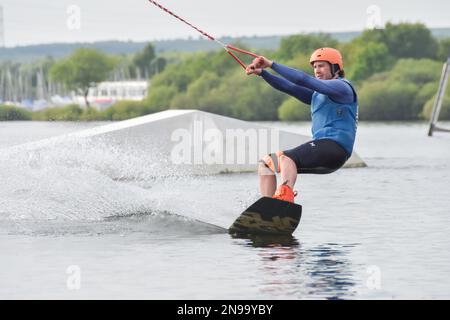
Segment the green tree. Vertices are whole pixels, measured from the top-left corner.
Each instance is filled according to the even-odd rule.
[[[278,120],[277,108],[285,98],[284,94],[276,90],[271,87],[261,79],[256,77],[249,77],[244,74],[238,69],[233,74],[228,76],[222,84],[221,89],[222,95],[227,99],[230,116],[245,120],[254,121]]]
[[[150,113],[149,108],[141,101],[129,101],[123,100],[125,101],[119,101],[109,108],[103,111],[103,116],[106,120],[119,121],[137,117]]]
[[[384,71],[392,64],[392,60],[389,54],[387,47],[383,43],[379,43],[369,42],[356,53],[354,58],[353,58],[348,76],[351,80],[356,81],[360,81],[366,79],[372,75],[378,72]]]
[[[155,76],[152,81],[151,87],[149,90],[148,101],[152,107],[191,108],[198,108],[204,110],[215,110],[215,106],[221,105],[220,110],[224,111],[221,103],[227,99],[218,99],[221,101],[218,105],[216,97],[211,97],[209,92],[217,88],[219,83],[224,83],[231,73],[239,71],[240,77],[247,78],[237,63],[221,50],[217,52],[200,53],[193,56],[191,55],[178,63],[170,65],[160,74]]]
[[[291,67],[296,69],[301,70],[311,75],[314,75],[314,71],[309,61],[310,57],[310,55],[306,55],[302,53],[295,55],[291,60],[290,60],[285,63],[287,65]]]
[[[150,42],[143,48],[144,49],[133,56],[131,65],[133,68],[137,68],[142,76],[147,76],[151,78],[153,75],[158,74],[162,72],[166,66],[167,62],[163,57],[157,57],[156,55],[154,46]],[[135,76],[135,70],[130,70],[130,73]]]
[[[402,83],[394,81],[387,82],[380,82],[374,83],[366,82],[359,91],[359,118],[362,120],[415,120],[419,118],[420,109],[416,108],[414,102],[415,93],[417,92],[417,86],[411,83]]]
[[[104,81],[117,63],[117,59],[106,55],[93,49],[81,48],[77,50],[68,58],[55,63],[50,70],[50,76],[53,81],[62,83],[70,90],[75,90],[81,93],[84,97],[86,105],[89,108],[89,103],[87,97],[89,92],[89,88],[99,82]]]
[[[423,118],[422,111],[425,103],[435,94],[440,75],[441,63],[427,59],[400,59],[390,71],[376,74],[363,83],[361,87],[358,91],[359,96],[360,116],[360,120],[415,120]]]
[[[442,61],[446,61],[450,56],[450,38],[446,38],[439,41],[438,58],[438,59]]]
[[[321,33],[316,35],[312,34],[303,34],[290,36],[282,39],[281,42],[280,47],[276,55],[276,59],[286,60],[294,59],[293,58],[300,53],[310,56],[313,52],[315,50],[322,47],[335,47],[338,45],[338,41],[334,39],[328,34]]]
[[[189,58],[178,63],[172,64],[166,67],[166,69],[161,73],[155,76],[152,80],[152,88],[167,86],[174,87],[177,92],[182,92],[186,91],[189,84],[193,81],[202,73],[209,68],[209,61],[207,53],[200,53],[196,55]]]
[[[439,82],[437,81],[435,82],[430,82],[422,86],[420,86],[420,88],[416,94],[414,102],[416,106],[417,109],[422,110],[420,113],[419,118],[423,119],[427,119],[424,112],[426,105],[431,98],[434,97],[438,89]]]
[[[424,85],[430,82],[434,82],[439,81],[441,73],[442,67],[441,63],[433,60],[427,59],[399,59],[390,72],[389,77],[390,79],[401,82],[411,82],[416,84],[420,86]]]
[[[0,105],[0,121],[27,120],[31,120],[31,112],[25,109],[17,107],[10,106]]]
[[[151,62],[150,67],[150,76],[161,73],[165,68],[167,64],[167,60],[161,57],[157,57]]]
[[[444,97],[441,109],[438,120],[450,120],[450,90],[447,89],[446,93]],[[431,116],[432,110],[434,106],[436,95],[433,95],[427,102],[424,107],[422,114],[423,118],[429,120]]]
[[[206,71],[196,80],[190,84],[185,93],[179,95],[172,100],[171,104],[171,108],[175,109],[196,108],[200,109],[205,110],[204,106],[202,102],[210,93],[212,89],[216,88],[220,83],[220,79],[218,75],[209,71]]]
[[[310,106],[303,103],[295,98],[291,97],[286,99],[278,109],[278,116],[280,120],[285,121],[311,121],[311,110]]]
[[[97,109],[90,107],[89,108],[85,108],[79,118],[80,121],[91,121],[108,120],[104,118],[102,114],[102,111],[98,111]]]
[[[436,39],[432,35],[429,29],[423,23],[401,23],[399,24],[387,23],[384,29],[365,30],[361,36],[354,40],[362,43],[367,42],[384,43],[393,57],[400,58],[428,58],[433,59],[437,57],[438,44]]]
[[[148,95],[145,100],[145,104],[149,106],[152,110],[156,111],[160,111],[164,110],[169,109],[172,99],[178,94],[178,90],[173,86],[165,86],[151,86]]]
[[[83,109],[79,105],[74,104],[59,108],[48,108],[32,113],[33,120],[42,121],[79,121],[83,113]]]
[[[138,67],[142,74],[149,73],[151,64],[156,57],[154,46],[150,43],[148,43],[143,49],[142,51],[137,53],[134,57],[133,60],[133,64],[137,67]]]

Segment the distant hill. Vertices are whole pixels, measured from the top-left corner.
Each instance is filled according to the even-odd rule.
[[[10,61],[27,62],[44,58],[48,56],[59,59],[71,54],[75,50],[82,47],[93,48],[109,54],[120,55],[127,55],[140,51],[149,42],[101,41],[90,43],[61,43],[21,46],[10,48],[0,48],[0,62],[10,60]],[[167,52],[187,52],[210,51],[220,49],[220,47],[213,41],[202,39],[177,39],[173,40],[151,41],[158,53]],[[226,38],[222,38],[221,41],[229,43],[238,41],[252,48],[263,49],[274,49],[278,48],[281,38],[280,36],[270,36],[266,37],[247,37],[238,39]]]
[[[21,46],[10,48],[0,48],[0,62],[8,61],[23,62],[28,62],[44,58],[50,56],[56,59],[62,58],[68,55],[78,48],[83,47],[93,48],[109,54],[122,55],[126,55],[134,53],[142,49],[148,42],[116,41],[102,41],[91,43],[61,43]],[[174,40],[151,41],[155,47],[157,52],[186,52],[209,51],[219,49],[218,45],[211,41],[203,39],[178,39]],[[220,40],[225,43],[232,43],[239,42],[253,49],[270,49],[274,50],[279,47],[282,36],[255,36],[251,37],[231,38],[221,38]],[[340,32],[331,34],[334,38],[341,42],[347,42],[358,36],[361,32]],[[450,28],[442,28],[438,29],[431,29],[433,35],[438,38],[450,37]]]

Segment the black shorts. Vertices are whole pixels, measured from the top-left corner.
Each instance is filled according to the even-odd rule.
[[[290,150],[284,151],[284,154],[295,162],[298,173],[305,174],[326,174],[334,172],[343,166],[350,156],[343,147],[333,140],[329,139],[323,139],[319,140],[315,140],[308,142]]]

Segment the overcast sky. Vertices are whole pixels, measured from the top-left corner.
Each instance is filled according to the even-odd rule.
[[[159,2],[195,25],[216,37],[227,36],[282,35],[306,32],[330,31],[358,31],[378,23],[393,22],[423,22],[429,27],[450,27],[450,1],[446,0],[368,0],[323,0],[319,1],[287,0],[229,0],[225,1],[203,0],[160,0]],[[90,42],[100,40],[127,40],[142,41],[194,37],[198,37],[196,32],[151,4],[146,0],[0,0],[3,11],[5,45],[9,47],[19,45],[59,42]]]

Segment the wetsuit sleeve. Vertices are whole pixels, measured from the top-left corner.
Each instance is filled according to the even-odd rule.
[[[298,99],[306,104],[311,104],[312,97],[313,93],[313,90],[297,85],[283,78],[274,75],[267,71],[263,70],[261,74],[261,77],[274,88],[290,95]]]
[[[309,75],[305,72],[288,67],[282,65],[274,62],[271,68],[286,79],[295,84],[326,95],[335,102],[340,103],[350,103],[354,102],[355,97],[350,85],[343,81],[338,79],[326,80],[321,80]]]

